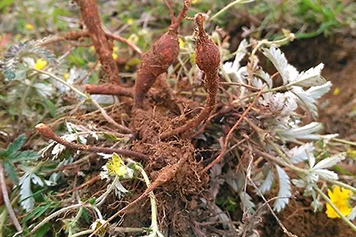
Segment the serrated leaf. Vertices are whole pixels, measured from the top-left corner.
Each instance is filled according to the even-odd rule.
[[[322,124],[317,122],[313,122],[311,123],[301,127],[294,127],[287,130],[276,131],[282,140],[292,141],[295,141],[299,139],[310,140],[316,140],[321,138],[321,136],[317,134],[313,134],[319,131],[323,128]]]
[[[241,201],[242,207],[242,209],[246,208],[247,212],[252,213],[253,213],[255,208],[255,204],[252,201],[252,197],[247,193],[243,191],[241,191],[240,193],[239,191],[239,196]]]
[[[338,175],[334,172],[326,169],[316,169],[312,171],[319,176],[321,178],[325,180],[336,180],[338,179]]]
[[[278,197],[275,203],[274,204],[274,209],[276,212],[280,212],[282,209],[286,207],[286,206],[289,202],[289,198],[291,195],[291,190],[290,179],[286,172],[280,167],[281,166],[276,165],[276,168],[279,180],[279,191],[277,197]]]
[[[22,134],[13,141],[14,142],[10,144],[6,150],[7,152],[8,158],[9,158],[14,155],[15,155],[15,153],[19,151],[24,144],[26,140],[26,135],[24,134]]]
[[[274,175],[272,171],[270,170],[269,170],[267,175],[264,181],[259,188],[261,193],[263,194],[270,190],[272,186],[274,178]]]
[[[320,169],[324,169],[329,168],[335,165],[341,161],[341,160],[345,159],[346,154],[344,153],[340,153],[335,155],[334,155],[330,157],[324,159],[319,162],[313,167],[312,168],[313,170]]]
[[[41,156],[35,152],[27,151],[23,151],[25,152],[21,152],[10,158],[12,159],[9,159],[13,162],[25,161],[32,160],[36,160]]]
[[[310,87],[307,91],[308,95],[314,99],[315,100],[319,99],[320,98],[329,91],[332,85],[333,84],[329,81],[319,86],[314,86]]]
[[[38,95],[44,99],[47,99],[47,103],[48,103],[48,99],[47,98],[51,97],[54,91],[53,87],[49,84],[41,83],[37,83],[33,84],[33,86],[35,89]]]
[[[313,68],[311,68],[308,70],[300,73],[296,80],[296,81],[293,82],[293,85],[302,86],[304,87],[317,86],[323,85],[326,81],[321,75],[321,70],[323,69],[324,65],[325,64],[320,63],[320,64]]]
[[[19,178],[15,168],[11,163],[6,160],[4,160],[3,163],[4,169],[7,175],[10,180],[14,185],[18,185],[19,181]]]
[[[31,56],[31,57],[35,56],[39,56],[45,59],[47,62],[56,67],[58,66],[58,62],[56,60],[54,55],[41,46],[43,39],[36,41],[30,41],[22,43],[22,42],[17,45],[13,45],[8,48],[4,55],[3,69],[6,80],[12,80],[16,79],[16,68],[18,64],[22,58]]]
[[[260,68],[257,72],[256,70],[255,76],[256,76],[261,80],[267,84],[269,89],[271,89],[273,86],[273,82],[271,76],[267,73],[261,69]],[[260,89],[262,88],[261,85],[256,85],[258,84],[254,85]],[[252,84],[254,80],[256,80],[255,78],[252,82]]]
[[[271,48],[264,48],[263,50],[263,54],[269,59],[280,74],[282,78],[283,82],[284,85],[288,84],[291,80],[288,68],[288,62],[283,52],[274,46],[269,47]]]
[[[331,82],[328,82],[320,86],[314,86],[310,87],[307,91],[304,91],[301,87],[295,86],[292,87],[291,91],[295,94],[298,99],[298,104],[299,104],[305,109],[310,112],[314,119],[318,117],[316,102],[317,98],[318,99],[330,90],[331,86]]]
[[[313,156],[313,153],[314,147],[312,143],[307,143],[300,146],[297,146],[288,151],[287,153],[289,156],[292,163],[296,163],[307,160],[310,156]]]
[[[29,211],[33,209],[34,207],[35,200],[33,197],[33,193],[31,189],[31,174],[25,173],[20,179],[20,204],[24,210]]]
[[[246,39],[243,39],[240,43],[238,48],[236,52],[236,55],[233,64],[232,68],[236,70],[238,70],[240,67],[240,63],[241,61],[245,56],[247,52],[247,49],[248,43]]]

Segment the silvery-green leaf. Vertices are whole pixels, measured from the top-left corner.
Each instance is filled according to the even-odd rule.
[[[40,177],[39,177],[35,174],[31,174],[31,179],[33,184],[37,184],[43,187],[44,185],[44,183]]]
[[[258,77],[264,82],[267,84],[269,89],[271,89],[273,87],[273,83],[272,79],[269,74],[264,71],[261,69],[260,69],[254,74]],[[257,88],[261,88],[263,87],[259,87]]]
[[[293,85],[295,85],[304,87],[317,86],[323,85],[326,81],[321,75],[321,70],[323,69],[324,65],[325,64],[321,63],[320,64],[313,68],[311,68],[308,70],[300,73],[296,80],[296,81],[293,82]]]
[[[77,132],[76,128],[75,128],[74,124],[70,123],[71,122],[66,122],[66,127],[68,132],[72,134]]]
[[[34,208],[35,199],[31,196],[33,195],[31,188],[31,174],[25,173],[20,179],[19,186],[20,184],[20,205],[27,211],[29,211]]]
[[[255,205],[252,201],[252,197],[247,193],[243,191],[240,191],[239,194],[240,200],[241,198],[242,209],[248,211],[246,212],[253,213],[254,211]]]
[[[310,87],[307,91],[308,95],[315,100],[319,99],[320,98],[329,91],[332,85],[330,81],[327,82],[323,84],[318,86],[314,86]]]
[[[244,40],[246,39],[242,40],[236,52],[235,58],[233,62],[228,62],[224,63],[223,67],[225,72],[230,76],[232,80],[236,79],[236,75],[235,75],[240,68],[240,61],[243,59],[247,52],[247,48],[248,44],[246,40]]]
[[[349,214],[348,213],[347,219],[351,221],[355,219],[356,215],[356,205],[355,208],[354,206]]]
[[[283,52],[274,46],[269,47],[271,48],[264,48],[263,50],[263,54],[269,59],[280,74],[282,78],[283,82],[284,85],[288,84],[291,80],[290,75],[290,73],[288,69],[288,62]]]
[[[298,106],[295,100],[295,96],[292,93],[289,92],[285,93],[277,93],[273,94],[271,93],[267,93],[263,96],[264,100],[260,102],[269,107],[272,112],[277,112],[281,113],[281,116],[289,116],[292,112],[296,110]]]
[[[291,90],[298,98],[299,99],[298,101],[300,105],[311,113],[314,118],[318,117],[316,102],[316,100],[320,98],[330,90],[332,84],[329,82],[327,82],[322,85],[318,86],[314,86],[310,87],[307,91],[303,90],[301,87],[297,86],[293,86]]]
[[[310,156],[308,157],[309,165],[310,168],[314,167],[316,160],[313,154],[312,156]]]
[[[87,144],[87,139],[83,136],[78,136],[78,142],[81,144]]]
[[[278,197],[275,203],[274,204],[274,209],[276,212],[280,212],[289,202],[289,198],[291,195],[291,189],[289,176],[287,174],[280,166],[276,165],[276,168],[279,179],[279,191],[277,197]]]
[[[267,175],[264,181],[259,188],[261,193],[263,194],[271,189],[273,183],[274,177],[273,171],[269,170]]]
[[[299,188],[305,188],[306,186],[306,184],[304,180],[298,179],[292,179],[291,181],[293,185],[294,185]]]
[[[342,160],[345,159],[345,153],[341,153],[334,155],[330,157],[324,159],[319,162],[312,168],[313,170],[318,169],[323,169],[332,167],[338,163]]]
[[[54,91],[53,87],[51,85],[43,83],[36,83],[32,86],[36,89],[37,94],[41,96],[43,98],[48,98],[52,96]]]
[[[61,172],[54,172],[56,173],[52,173],[49,179],[49,181],[53,183],[54,184],[56,184],[60,177]],[[56,168],[58,169],[58,168],[72,163],[74,159],[71,155],[68,159],[65,159],[60,162],[57,166]]]
[[[313,171],[309,173],[305,178],[306,182],[310,184],[315,183],[318,181],[319,177],[319,175]]]
[[[286,92],[285,95],[285,103],[283,108],[281,112],[281,115],[284,116],[288,116],[297,109],[298,106],[296,101],[295,98],[291,92]]]
[[[297,86],[293,86],[291,90],[291,92],[295,94],[298,99],[298,104],[306,110],[310,112],[313,117],[313,118],[317,118],[318,116],[317,108],[315,99],[306,91],[302,89],[303,88]]]
[[[338,175],[334,172],[326,169],[316,169],[314,170],[313,168],[313,172],[319,176],[321,178],[325,180],[336,180],[338,179]]]
[[[300,146],[297,146],[288,151],[287,153],[289,156],[292,163],[296,163],[307,160],[309,156],[313,156],[313,153],[314,147],[312,143],[307,143]]]
[[[314,134],[322,129],[322,124],[317,122],[313,122],[311,123],[306,125],[302,127],[296,127],[298,126],[289,129],[278,131],[277,130],[277,134],[282,138],[280,139],[290,141],[295,141],[299,139],[312,140],[318,140],[320,137],[320,135]]]
[[[124,187],[123,186],[120,181],[116,181],[115,184],[115,193],[119,199],[121,198],[122,194],[126,193],[129,191]]]

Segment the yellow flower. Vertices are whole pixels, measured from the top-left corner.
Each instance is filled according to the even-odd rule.
[[[333,190],[328,189],[328,195],[331,201],[340,211],[343,216],[347,216],[351,211],[352,209],[349,203],[350,196],[353,192],[351,190],[345,189],[339,186],[334,186]],[[329,218],[341,218],[335,211],[331,206],[331,205],[327,203],[326,206],[326,213]]]
[[[339,87],[338,87],[334,89],[333,94],[335,96],[339,95],[341,91]]]
[[[112,53],[112,56],[115,61],[118,57],[119,56],[115,53]]]
[[[35,64],[34,67],[34,68],[38,70],[41,70],[49,63],[41,58],[38,59],[37,59]]]
[[[128,25],[132,25],[134,21],[132,18],[129,18],[127,21],[127,23]]]
[[[108,173],[111,175],[116,175],[120,177],[121,177],[125,176],[127,172],[127,168],[124,163],[124,162],[120,156],[115,153],[113,153],[111,160],[106,164],[107,170],[108,168]]]
[[[26,30],[33,30],[34,28],[35,27],[31,24],[26,24],[25,27]]]
[[[178,39],[179,43],[179,48],[182,49],[184,48],[184,44],[185,44],[182,38],[180,38]]]
[[[135,34],[131,34],[128,39],[129,42],[137,43],[139,39],[139,37]]]
[[[63,77],[66,81],[69,77],[69,73],[67,71],[66,73],[64,73]]]
[[[94,46],[90,46],[89,48],[90,52],[95,52],[95,47]]]
[[[119,50],[118,46],[114,46],[113,48],[113,52],[118,52]]]
[[[199,3],[201,0],[193,0],[191,3],[192,5],[195,4]]]

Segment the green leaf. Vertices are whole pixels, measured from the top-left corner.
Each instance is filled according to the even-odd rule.
[[[50,208],[51,204],[52,203],[48,203],[44,205],[42,205],[36,208],[32,211],[30,211],[32,212],[20,221],[23,223],[24,223],[28,221],[33,218],[33,220],[37,219],[39,217],[46,211]]]
[[[38,229],[34,234],[34,237],[41,237],[45,236],[45,234],[50,230],[51,224],[49,223],[47,223],[45,224]]]
[[[67,57],[70,62],[77,66],[83,66],[87,64],[87,62],[81,57],[77,55],[72,54]]]
[[[103,134],[105,139],[108,141],[115,142],[119,140],[115,135],[109,133],[105,133]]]
[[[14,156],[10,157],[11,162],[25,161],[30,160],[36,160],[41,156],[35,152],[29,151],[23,151],[25,152],[21,152]]]
[[[54,117],[55,117],[56,109],[55,105],[53,104],[51,100],[47,99],[44,99],[44,102],[46,106],[49,111],[51,116]]]
[[[23,134],[21,135],[15,139],[13,143],[12,143],[8,146],[7,151],[8,158],[9,158],[14,155],[15,155],[16,152],[19,151],[24,144],[26,140],[26,136],[27,135]]]
[[[9,178],[13,184],[18,185],[19,181],[19,179],[15,168],[9,161],[5,160],[4,162],[3,160],[3,165],[6,173]]]
[[[0,2],[0,11],[14,3],[16,0],[3,0],[1,1]]]
[[[83,218],[87,224],[90,224],[89,211],[88,213],[87,209],[83,208],[82,215]]]

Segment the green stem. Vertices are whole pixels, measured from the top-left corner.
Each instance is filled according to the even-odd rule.
[[[151,224],[150,228],[154,234],[154,236],[159,235],[157,236],[163,237],[163,236],[160,232],[158,227],[157,216],[157,207],[154,193],[152,190],[149,194],[150,201],[151,205]],[[151,186],[150,185],[150,181],[144,169],[137,165],[136,167],[143,177],[147,187]]]
[[[352,191],[355,193],[356,193],[356,188],[354,187],[339,181],[335,180],[326,180],[326,181],[331,183],[335,185],[337,185],[341,187],[343,187]]]
[[[331,201],[317,186],[314,186],[314,188],[320,195],[334,210],[341,218],[346,224],[350,226],[353,231],[356,232],[356,226],[341,213],[340,211]]]
[[[331,138],[331,140],[342,143],[353,146],[356,146],[356,142],[354,142],[342,139],[336,138]]]
[[[255,0],[235,0],[235,1],[230,3],[230,4],[227,5],[215,14],[209,19],[210,21],[216,18],[223,13],[233,6],[237,4],[241,4],[251,2]]]
[[[269,143],[278,154],[280,156],[281,156],[286,163],[292,164],[292,162],[290,160],[285,154],[277,145],[277,144],[269,140],[266,142]]]
[[[34,76],[30,81],[30,84],[28,85],[24,83],[27,87],[23,95],[22,96],[20,104],[20,111],[19,115],[18,122],[17,126],[20,126],[21,125],[22,117],[23,119],[23,114],[22,112],[24,109],[27,97],[29,93],[29,92],[33,85],[35,80]]]
[[[35,71],[39,73],[47,75],[47,76],[51,77],[56,80],[67,86],[72,90],[75,91],[75,92],[88,100],[90,100],[90,96],[89,95],[84,93],[76,88],[72,85],[70,84],[66,81],[60,78],[53,74],[46,71],[36,69],[32,69]]]
[[[90,234],[95,230],[89,229],[88,230],[82,231],[69,236],[70,237],[76,237]]]
[[[53,213],[45,218],[31,230],[30,235],[31,236],[42,226],[47,223],[52,219],[70,210],[75,209],[81,208],[83,207],[87,207],[92,208],[92,206],[88,204],[82,203],[78,203],[80,204],[76,204],[66,207],[65,207]]]

